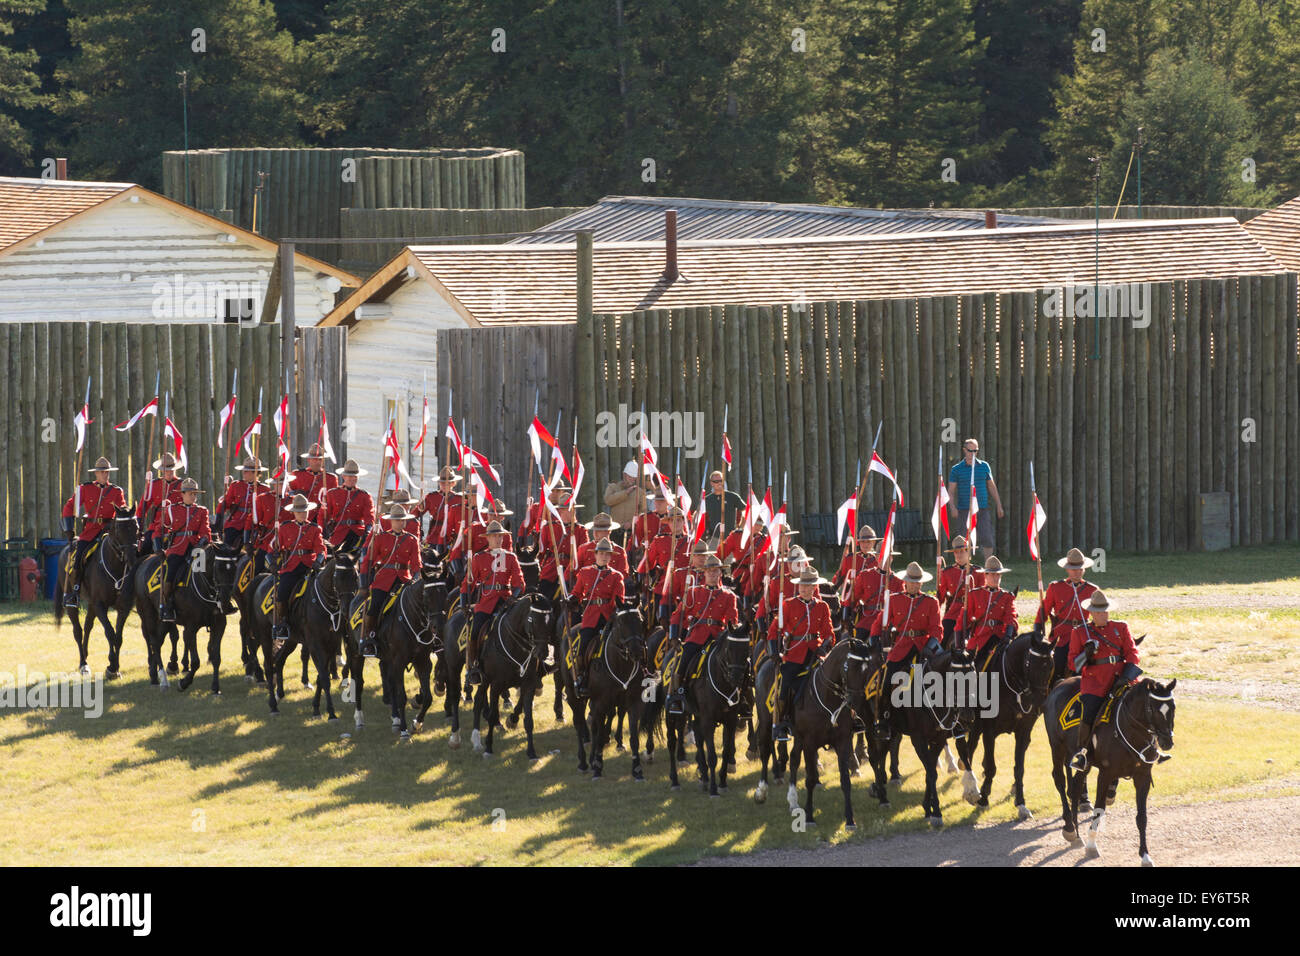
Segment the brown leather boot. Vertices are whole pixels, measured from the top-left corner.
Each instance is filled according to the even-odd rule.
[[[164,574],[164,579],[161,585],[160,600],[160,619],[166,623],[174,623],[175,617],[173,600],[175,588],[175,583],[171,581]]]
[[[1092,733],[1092,725],[1084,723],[1081,719],[1075,730],[1075,737],[1073,745],[1073,753],[1069,765],[1071,769],[1080,772],[1087,772],[1090,766],[1087,755],[1087,749]]]
[[[274,600],[273,617],[274,624],[273,633],[274,648],[277,652],[288,639],[289,635],[286,606],[277,598]]]
[[[377,628],[377,616],[368,612],[364,616],[361,632],[360,652],[363,658],[373,659],[377,657],[377,649],[375,639]]]
[[[482,682],[483,676],[478,660],[479,642],[479,635],[472,633],[467,646],[467,668],[466,683],[471,684],[477,684]]]

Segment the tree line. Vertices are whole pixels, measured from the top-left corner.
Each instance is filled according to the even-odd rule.
[[[73,176],[160,185],[162,150],[222,146],[503,146],[526,151],[529,205],[581,205],[607,194],[652,194],[883,206],[1058,205],[1136,201],[1139,129],[1143,203],[1266,206],[1300,191],[1300,0],[742,0],[438,0],[168,0],[0,0],[0,172],[36,176],[46,156],[69,156]]]

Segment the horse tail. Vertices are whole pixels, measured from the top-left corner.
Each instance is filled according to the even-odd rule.
[[[64,593],[62,582],[61,575],[56,575],[53,599],[53,611],[56,628],[60,627],[63,621],[65,611],[64,606]]]
[[[661,685],[656,691],[651,700],[647,701],[640,718],[640,728],[650,743],[662,742],[662,738],[659,733],[661,726],[661,719],[664,713],[665,703],[664,695],[665,691]]]

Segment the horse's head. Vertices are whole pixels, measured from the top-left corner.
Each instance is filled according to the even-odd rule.
[[[135,559],[137,552],[137,545],[140,536],[138,520],[135,514],[129,509],[117,507],[115,517],[110,531],[110,535],[116,549],[124,555],[128,563]]]
[[[873,674],[878,670],[883,659],[883,653],[880,649],[878,643],[874,647],[866,641],[855,638],[848,638],[835,646],[845,648],[840,677],[846,692],[852,700],[865,700],[867,686]]]
[[[750,644],[748,629],[743,624],[727,629],[718,640],[720,645],[721,661],[725,665],[728,681],[734,686],[740,686],[748,673]]]
[[[535,538],[522,536],[514,543],[514,551],[524,577],[526,590],[530,592],[535,592],[538,586],[540,571],[540,564],[538,558],[538,544]]]
[[[1032,631],[1028,636],[1028,643],[1024,658],[1022,675],[1026,683],[1028,691],[1027,695],[1031,706],[1041,708],[1045,703],[1050,686],[1053,669],[1053,655],[1051,643],[1044,637]]]
[[[545,658],[554,625],[555,609],[551,601],[542,594],[534,593],[525,595],[522,599],[528,606],[525,624],[525,631],[534,649],[541,658]]]
[[[447,609],[450,603],[450,587],[448,570],[444,561],[440,561],[432,565],[425,564],[422,569],[421,580],[424,609],[428,619],[430,632],[435,636],[441,635],[445,632]]]
[[[1175,712],[1175,702],[1172,695],[1178,679],[1173,679],[1166,685],[1148,677],[1140,686],[1146,693],[1144,721],[1154,734],[1161,749],[1167,751],[1174,747],[1173,735]]]
[[[331,578],[330,584],[341,605],[349,605],[360,586],[360,580],[356,556],[352,553],[340,551],[333,554]]]
[[[223,544],[215,544],[209,547],[209,556],[211,563],[211,574],[213,585],[216,589],[220,598],[225,601],[236,581],[236,572],[238,560],[238,553],[235,549],[229,548]]]
[[[634,660],[644,660],[646,644],[645,622],[637,598],[626,598],[620,602],[615,613],[612,635],[613,639],[627,657]]]

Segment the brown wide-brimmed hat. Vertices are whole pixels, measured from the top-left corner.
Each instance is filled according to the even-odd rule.
[[[259,459],[250,457],[245,460],[240,467],[240,471],[252,471],[259,473],[268,472],[269,468],[262,466]]]
[[[592,522],[586,525],[588,530],[611,531],[617,529],[622,526],[617,522],[613,521],[612,516],[604,511],[595,516]]]
[[[702,539],[694,544],[691,549],[691,555],[706,555],[712,552],[707,542]]]
[[[294,513],[308,513],[318,507],[316,503],[308,501],[305,495],[298,493],[293,496],[292,501],[287,510]]]
[[[799,585],[819,585],[830,583],[825,578],[821,577],[814,568],[810,567],[803,570],[799,575],[791,577],[790,580]]]
[[[1011,569],[1003,566],[1000,560],[995,556],[990,556],[986,561],[983,569],[986,574],[1001,574],[1010,572]]]
[[[398,503],[392,503],[388,510],[386,516],[390,521],[403,520],[407,520],[415,517],[405,509],[404,504]]]
[[[1057,561],[1058,566],[1066,569],[1077,568],[1087,569],[1093,567],[1095,562],[1090,558],[1084,555],[1080,549],[1071,547],[1066,556]]]
[[[175,456],[171,453],[167,452],[163,452],[158,459],[151,464],[154,469],[177,469],[177,462]]]
[[[101,471],[115,471],[119,469],[111,464],[108,458],[101,456],[95,462],[93,466],[87,470],[92,472]]]
[[[347,459],[342,468],[336,469],[336,473],[342,476],[363,476],[368,474],[368,471],[360,468],[359,464],[353,459]]]
[[[1083,610],[1089,613],[1093,613],[1097,612],[1108,613],[1112,604],[1101,590],[1093,591],[1088,603],[1084,606]]]
[[[404,488],[400,487],[395,490],[384,495],[384,503],[407,503],[411,502],[411,497],[409,491]]]
[[[487,535],[504,535],[506,531],[499,521],[493,520],[486,526],[485,533]]]
[[[964,535],[958,535],[951,540],[952,548],[945,549],[946,553],[954,553],[958,550],[969,550],[969,545],[967,540]]]
[[[439,482],[458,482],[463,478],[458,474],[449,466],[443,466],[440,470],[438,478]]]
[[[685,515],[680,507],[675,506],[670,509],[667,516],[671,519],[679,519],[677,518],[685,519]]]
[[[180,489],[182,493],[188,492],[203,493],[203,489],[200,488],[197,481],[192,478],[186,478],[181,482]]]
[[[612,553],[616,550],[611,539],[605,538],[595,544],[594,551],[598,553]]]
[[[793,545],[787,550],[786,560],[791,562],[808,559],[807,554],[803,548],[797,545]]]
[[[324,459],[324,450],[320,443],[313,443],[306,452],[300,453],[298,457],[308,459],[319,458]]]
[[[882,539],[876,533],[874,529],[869,525],[864,524],[858,530],[856,536],[858,540],[878,541]]]
[[[706,558],[703,566],[704,570],[721,570],[724,565],[720,558],[715,554],[709,554]]]
[[[933,575],[923,570],[919,563],[915,562],[910,562],[904,572],[895,572],[895,577],[905,582],[922,583],[932,580]]]

